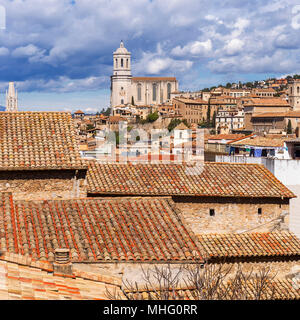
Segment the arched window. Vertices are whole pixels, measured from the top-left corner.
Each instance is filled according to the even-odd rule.
[[[126,68],[128,68],[128,59],[126,59]]]
[[[137,100],[140,101],[141,101],[141,91],[142,87],[140,83],[139,83],[137,87]]]
[[[123,67],[123,57],[121,60],[121,67]]]
[[[115,59],[116,68],[118,68],[118,59]]]
[[[171,97],[171,83],[168,83],[167,86],[167,99],[169,100]]]
[[[297,87],[297,94],[299,94],[300,92],[300,87],[298,85]]]
[[[157,84],[155,83],[153,83],[152,92],[152,100],[155,101],[156,101],[157,95]]]

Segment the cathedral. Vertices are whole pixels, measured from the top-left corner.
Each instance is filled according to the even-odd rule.
[[[9,82],[9,88],[7,92],[6,90],[6,111],[9,112],[17,112],[18,110],[18,96],[17,91],[14,86],[14,82]]]
[[[175,77],[132,77],[131,70],[131,54],[124,46],[123,42],[121,40],[120,46],[113,54],[113,74],[111,77],[111,107],[127,104],[142,105],[155,105],[165,103],[170,101],[171,93],[178,90],[178,83]]]

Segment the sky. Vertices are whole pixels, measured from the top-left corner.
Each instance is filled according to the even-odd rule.
[[[97,112],[109,106],[110,94],[110,76],[112,72],[112,54],[123,40],[126,48],[132,53],[132,76],[176,76],[179,82],[179,90],[197,90],[215,85],[241,81],[245,82],[300,73],[300,0],[253,0],[249,1],[231,0],[57,0],[0,0],[0,105],[5,105],[5,92],[9,81],[15,81],[19,94],[19,109],[31,111],[74,111],[80,109],[86,112]]]

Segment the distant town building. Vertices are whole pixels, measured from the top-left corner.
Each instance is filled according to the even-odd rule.
[[[9,112],[17,112],[18,110],[18,96],[17,91],[14,86],[14,82],[9,82],[9,87],[7,92],[6,90],[6,111]]]
[[[74,118],[77,119],[83,119],[85,115],[83,111],[79,110],[75,112],[74,113]]]
[[[288,85],[289,103],[292,106],[293,110],[300,110],[300,80],[298,79],[296,80],[295,80]]]
[[[186,119],[189,124],[198,124],[202,122],[207,120],[208,110],[208,102],[198,98],[199,99],[178,98],[174,98],[173,101],[174,108],[176,116],[177,115],[182,115],[184,119]],[[215,111],[215,109],[211,107],[210,112],[210,118],[212,118],[213,114]]]
[[[120,46],[113,54],[113,74],[111,77],[111,107],[127,104],[144,105],[151,105],[160,104],[171,100],[171,93],[178,90],[178,83],[175,77],[132,77],[131,70],[131,54],[124,46],[124,44],[121,40]]]

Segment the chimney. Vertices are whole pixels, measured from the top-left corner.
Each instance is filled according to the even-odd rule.
[[[70,250],[66,248],[57,248],[55,251],[55,259],[53,264],[54,274],[72,275],[72,264],[70,260]]]

